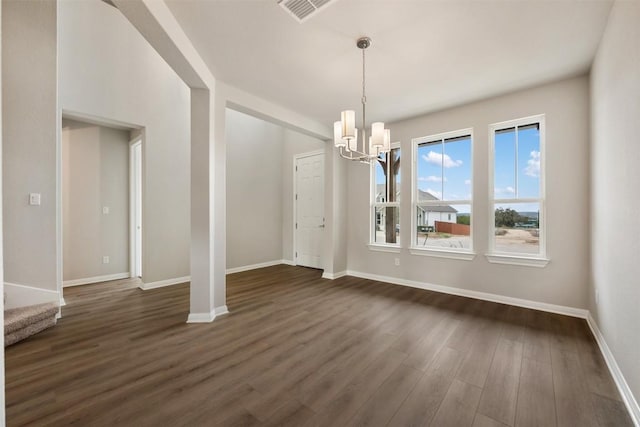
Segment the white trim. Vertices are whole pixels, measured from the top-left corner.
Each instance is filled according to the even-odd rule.
[[[136,199],[138,195],[142,203],[143,198],[142,194],[137,195],[136,179],[138,171],[141,179],[141,189],[142,191],[143,167],[143,132],[129,142],[129,232],[129,260],[130,278],[143,276],[140,271],[137,271],[137,262],[136,255],[139,254],[142,259],[142,248],[137,248],[136,241]],[[135,154],[135,148],[140,145],[140,172],[136,166],[134,162]],[[141,212],[144,210],[141,202]],[[141,215],[141,223],[142,221],[142,213]]]
[[[4,291],[6,294],[6,303],[4,306],[5,309],[25,306],[49,302],[53,302],[60,306],[61,297],[61,293],[53,290],[45,289],[14,283],[4,282]]]
[[[217,307],[216,306],[214,310],[216,317],[219,316],[227,314],[229,314],[229,311],[227,306],[225,305],[223,306]]]
[[[488,175],[489,215],[489,254],[494,257],[503,256],[495,252],[495,205],[506,203],[539,203],[539,209],[538,225],[539,235],[539,252],[536,258],[546,259],[546,189],[545,185],[546,155],[546,149],[545,145],[546,135],[545,113],[531,116],[490,124],[488,128],[489,133],[488,137],[489,161]],[[515,127],[533,124],[538,122],[539,128],[540,172],[540,185],[538,198],[495,199],[495,181],[494,177],[495,167],[495,132],[506,127]],[[518,254],[514,253],[516,257],[523,256],[528,258],[526,254]],[[491,262],[511,264],[510,262],[488,261]],[[514,265],[533,265],[524,262]],[[516,185],[516,197],[518,189]]]
[[[369,243],[368,246],[369,250],[382,252],[399,253],[401,252],[401,247],[398,245],[387,245],[381,244]]]
[[[62,118],[72,120],[79,121],[95,125],[113,128],[128,131],[136,129],[142,129],[143,126],[128,122],[110,119],[81,112],[74,111],[62,108],[61,111]]]
[[[322,277],[322,278],[332,280],[338,279],[347,275],[347,271],[343,271],[335,273],[323,272]]]
[[[260,263],[232,268],[226,269],[226,274],[232,274],[261,268],[270,267],[276,265],[285,264],[292,261],[287,261],[280,259],[282,260],[276,260]],[[292,265],[294,264],[289,264]]]
[[[281,263],[287,265],[291,266],[295,266],[296,265],[294,261],[292,260],[283,259],[282,261],[281,259]]]
[[[320,149],[312,151],[302,153],[294,154],[294,159],[299,159],[307,157],[310,157],[318,155],[324,155],[325,153],[324,147],[323,149]]]
[[[59,305],[61,307],[66,306],[66,302],[63,296],[60,296]]]
[[[587,319],[588,310],[582,309],[546,303],[482,292],[415,281],[404,279],[359,272],[348,270],[346,275],[399,285],[466,297],[505,304],[565,315]]]
[[[444,250],[432,248],[410,247],[409,250],[410,254],[414,255],[435,257],[451,259],[464,260],[470,261],[474,259],[476,255],[476,252],[467,251],[469,252],[463,251]]]
[[[125,279],[130,277],[130,272],[124,272],[122,273],[118,273],[107,275],[85,278],[63,281],[63,287],[68,287],[84,285],[107,281]]]
[[[595,320],[589,311],[587,318],[587,322],[596,340],[607,365],[620,393],[632,420],[636,426],[640,426],[640,407],[623,375],[622,371],[617,363],[613,354],[607,344],[603,335],[599,329]]]
[[[534,257],[530,257],[514,255],[490,254],[485,254],[488,262],[496,264],[501,264],[533,267],[544,268],[551,260],[547,258]]]
[[[225,305],[218,307],[214,308],[211,312],[207,313],[190,313],[188,316],[187,323],[208,323],[213,322],[217,316],[225,315],[229,313],[228,307]]]
[[[187,323],[208,323],[212,322],[215,318],[215,309],[209,313],[190,313],[188,316]]]
[[[181,277],[169,279],[148,283],[141,283],[138,287],[143,290],[147,290],[159,288],[188,282],[191,280],[190,275]]]
[[[56,262],[55,281],[56,279],[56,289],[61,299],[63,293],[64,261],[64,224],[63,187],[63,164],[62,147],[63,143],[62,138],[62,128],[63,112],[60,106],[60,97],[57,97],[56,104],[56,126],[55,157],[56,166],[55,177],[55,216],[56,238],[55,244],[56,250],[55,256]],[[57,57],[56,62],[56,73],[59,73],[59,60]],[[59,93],[59,79],[56,80],[56,92]],[[57,318],[61,317],[61,310],[59,310]]]

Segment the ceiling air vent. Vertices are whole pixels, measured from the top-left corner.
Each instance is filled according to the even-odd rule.
[[[333,1],[336,0],[278,0],[278,4],[282,7],[299,22],[303,22],[315,13],[323,8]]]

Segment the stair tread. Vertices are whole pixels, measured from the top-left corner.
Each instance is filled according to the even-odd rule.
[[[53,316],[56,316],[58,312],[58,306],[54,303],[43,303],[34,305],[9,309],[5,310],[4,314],[5,320],[5,334],[9,334],[27,326]]]

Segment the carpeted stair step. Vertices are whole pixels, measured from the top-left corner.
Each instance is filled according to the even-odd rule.
[[[5,347],[28,337],[56,324],[56,316],[59,310],[57,305],[53,303],[40,304],[22,307],[5,310]]]

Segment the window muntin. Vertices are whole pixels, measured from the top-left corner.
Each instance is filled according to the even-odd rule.
[[[394,143],[389,153],[381,154],[371,167],[372,175],[371,203],[372,221],[370,243],[380,245],[400,246],[400,217],[399,213],[401,179],[400,166],[400,150],[399,143]]]
[[[472,209],[472,133],[470,129],[426,137],[413,140],[414,164],[413,195],[413,215],[412,248],[470,252],[472,248],[471,217]]]
[[[538,257],[543,258],[545,254],[543,221],[544,203],[543,170],[544,116],[536,116],[502,123],[491,126],[492,169],[493,177],[491,181],[493,198],[491,205],[491,221],[490,252],[498,254],[505,254],[511,256]]]

